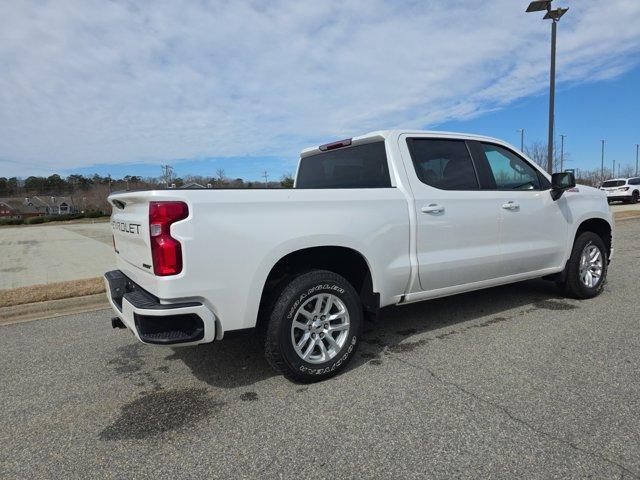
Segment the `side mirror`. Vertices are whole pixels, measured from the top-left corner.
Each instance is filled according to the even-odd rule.
[[[558,173],[553,173],[552,178],[551,185],[552,183],[551,191],[551,195],[554,201],[560,198],[565,190],[573,188],[576,186],[575,177],[572,172],[560,172]]]

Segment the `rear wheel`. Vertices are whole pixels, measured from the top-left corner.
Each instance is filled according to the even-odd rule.
[[[634,204],[638,203],[640,196],[639,192],[637,190],[632,193],[631,202],[633,204]]]
[[[598,235],[592,232],[583,232],[575,240],[571,256],[566,266],[565,272],[565,281],[558,283],[567,296],[580,299],[592,298],[600,294],[604,286],[607,272],[607,251],[603,241]]]
[[[270,364],[278,371],[294,381],[305,382],[313,382],[328,378],[339,372],[349,362],[356,350],[360,336],[362,321],[362,306],[358,295],[349,282],[339,275],[329,271],[315,270],[298,276],[292,279],[279,295],[271,311],[265,339],[265,355]]]

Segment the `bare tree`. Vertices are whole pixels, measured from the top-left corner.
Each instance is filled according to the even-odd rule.
[[[622,177],[630,177],[634,176],[635,172],[635,167],[627,164],[619,169],[621,178]]]
[[[525,154],[541,167],[546,170],[547,166],[547,144],[538,140],[525,147]],[[554,146],[553,172],[560,171],[561,161],[560,150]],[[564,164],[563,168],[567,168],[567,163],[570,159],[570,155],[566,150],[564,153]]]
[[[173,182],[174,184],[175,178],[175,173],[173,167],[169,165],[163,165],[161,166],[162,170],[161,180],[168,189],[170,187]]]
[[[294,179],[292,174],[287,172],[287,173],[283,174],[281,178],[280,185],[283,188],[293,188],[294,184]]]

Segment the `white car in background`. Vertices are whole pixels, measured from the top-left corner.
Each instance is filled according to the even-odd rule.
[[[630,178],[622,178],[606,180],[601,186],[600,189],[604,191],[607,197],[608,202],[621,201],[634,204],[637,203],[640,198],[640,177],[632,177]]]

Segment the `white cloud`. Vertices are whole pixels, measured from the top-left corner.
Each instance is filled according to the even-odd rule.
[[[293,157],[301,148],[320,141],[363,133],[368,130],[401,126],[422,127],[451,119],[465,118],[544,90],[548,80],[549,23],[541,21],[541,14],[524,14],[528,1],[500,0],[409,1],[353,0],[245,2],[148,2],[89,0],[3,2],[0,8],[0,176],[108,163],[145,162],[216,156],[275,155]],[[559,27],[558,77],[561,82],[582,82],[614,77],[632,67],[631,54],[640,50],[640,1],[583,2],[568,0],[560,3],[571,7]]]

